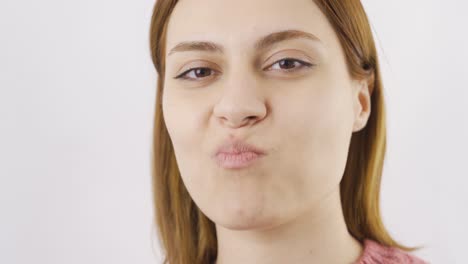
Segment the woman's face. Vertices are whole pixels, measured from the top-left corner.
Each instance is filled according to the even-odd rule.
[[[368,117],[361,113],[361,102],[367,100],[365,82],[352,80],[347,70],[345,58],[337,37],[324,15],[311,0],[284,1],[280,0],[181,0],[176,6],[168,23],[163,100],[163,115],[173,145],[178,166],[184,183],[193,200],[204,214],[218,225],[231,229],[265,228],[294,219],[312,208],[322,198],[338,187],[344,171],[352,132],[362,129]],[[267,151],[264,156],[244,168],[227,168],[220,165],[212,158],[219,146],[231,138],[239,139]],[[174,47],[183,42],[211,42],[217,45],[194,45]],[[292,34],[273,33],[294,30]],[[174,78],[185,73],[181,78]]]

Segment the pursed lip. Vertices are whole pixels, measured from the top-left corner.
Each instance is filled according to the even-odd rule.
[[[229,139],[231,140],[226,140],[222,145],[218,147],[214,154],[215,157],[221,153],[230,154],[238,154],[246,152],[252,152],[258,155],[263,155],[267,154],[266,151],[256,146],[239,139]]]
[[[213,158],[219,166],[228,169],[240,169],[245,168],[253,164],[253,163],[268,153],[266,151],[254,145],[249,144],[239,139],[232,138],[226,141],[214,152]]]

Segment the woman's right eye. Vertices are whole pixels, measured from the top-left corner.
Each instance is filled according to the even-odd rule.
[[[202,67],[198,68],[192,68],[186,71],[175,77],[173,78],[176,79],[193,80],[202,79],[205,77],[211,75],[209,74],[215,71],[211,69],[205,67]]]

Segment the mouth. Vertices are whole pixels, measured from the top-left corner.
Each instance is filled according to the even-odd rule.
[[[250,144],[238,139],[229,139],[223,144],[219,147],[215,153],[214,158],[217,164],[221,167],[228,169],[238,169],[245,168],[252,165],[261,158],[268,154],[265,150]]]
[[[246,152],[234,153],[222,153],[224,152],[218,153],[215,157],[216,161],[218,165],[226,169],[238,169],[245,168],[252,165],[253,164],[258,160],[265,155],[265,154],[253,152],[251,151],[244,151]]]

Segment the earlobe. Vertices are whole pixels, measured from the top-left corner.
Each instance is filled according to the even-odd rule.
[[[353,129],[353,133],[359,131],[365,127],[369,118],[371,109],[371,98],[368,84],[367,80],[362,80],[357,83],[357,87],[356,91],[354,95],[355,107],[355,117]]]

